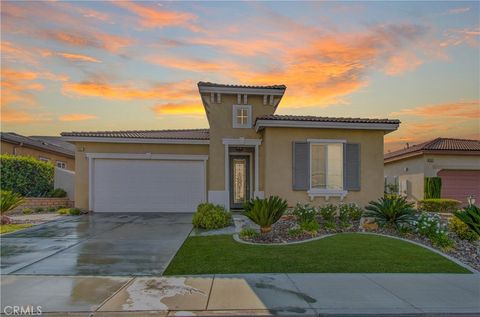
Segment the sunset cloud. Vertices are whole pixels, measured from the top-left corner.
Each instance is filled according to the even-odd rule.
[[[12,109],[7,109],[2,107],[1,114],[1,120],[2,122],[15,123],[30,123],[35,121],[36,117],[32,114],[29,113],[25,111],[21,111]]]
[[[146,61],[155,64],[165,67],[179,69],[188,71],[199,72],[223,72],[237,68],[238,64],[231,62],[222,61],[218,60],[214,61],[210,61],[202,59],[180,58],[164,55],[159,55],[155,56],[150,56],[146,57]]]
[[[76,121],[83,121],[95,119],[97,118],[97,116],[88,114],[75,113],[73,114],[68,114],[60,116],[59,119],[61,121],[69,122]]]
[[[57,55],[69,60],[75,61],[86,62],[92,62],[97,63],[102,62],[91,56],[81,54],[65,53],[57,53]]]
[[[480,119],[480,100],[475,101],[459,102],[440,104],[428,105],[412,108],[402,109],[401,111],[393,112],[392,115],[406,115],[411,116],[434,117],[446,117],[455,118],[476,119]]]
[[[205,111],[200,101],[199,102],[189,103],[174,103],[158,104],[151,108],[156,113],[160,115],[204,115]]]

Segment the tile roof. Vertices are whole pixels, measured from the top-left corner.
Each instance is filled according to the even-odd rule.
[[[286,85],[267,85],[263,86],[253,85],[239,85],[227,84],[223,84],[208,82],[204,82],[201,81],[197,84],[200,88],[200,86],[205,87],[216,87],[237,88],[243,88],[272,89],[278,89],[282,90],[286,89]]]
[[[457,139],[453,138],[437,138],[432,140],[421,143],[416,145],[412,145],[406,148],[388,153],[384,155],[384,159],[389,159],[414,153],[418,152],[433,151],[478,151],[480,155],[480,140]]]
[[[399,124],[400,122],[399,120],[383,119],[354,118],[338,117],[330,117],[308,116],[284,115],[267,115],[261,116],[256,118],[256,120],[264,120],[287,121],[296,121],[319,122],[333,122],[356,123],[378,123],[395,124]]]
[[[11,132],[1,132],[1,139],[7,142],[18,144],[22,144],[33,147],[39,149],[57,153],[73,157],[75,154],[74,147],[65,147],[57,145],[52,142],[48,142],[47,140],[42,140],[28,137],[24,136]]]
[[[64,141],[61,136],[29,136],[29,138],[36,140],[43,141],[62,148],[75,152],[75,145],[71,143]]]
[[[209,140],[209,129],[180,129],[176,130],[140,130],[118,131],[104,131],[82,132],[63,132],[60,134],[64,137],[95,137],[118,138],[128,138],[151,139],[174,139],[197,140]]]

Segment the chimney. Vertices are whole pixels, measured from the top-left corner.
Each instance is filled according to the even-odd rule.
[[[407,141],[406,145],[406,149],[410,148],[409,147],[409,143]]]

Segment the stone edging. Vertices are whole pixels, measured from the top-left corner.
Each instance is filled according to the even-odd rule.
[[[436,249],[418,242],[394,236],[377,233],[369,232],[347,232],[350,233],[354,233],[370,235],[375,235],[405,241],[427,249],[444,257],[459,265],[473,273],[480,273],[480,272],[466,264],[455,258],[440,251]],[[250,245],[273,246],[281,246],[298,244],[305,243],[318,240],[343,233],[338,233],[328,234],[313,238],[305,240],[292,242],[288,243],[256,243],[250,242],[240,239],[239,233],[233,234],[233,239],[237,242]]]

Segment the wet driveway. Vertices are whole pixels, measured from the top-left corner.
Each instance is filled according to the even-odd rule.
[[[116,276],[155,275],[161,275],[188,235],[191,230],[191,214],[155,213],[148,214],[95,214],[76,217],[66,217],[21,231],[1,236],[1,274],[46,275],[112,275]]]

